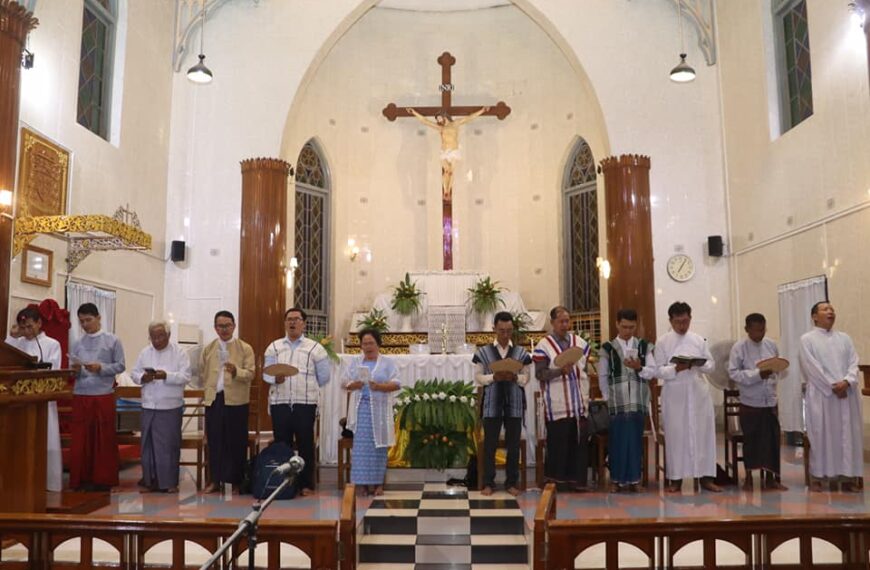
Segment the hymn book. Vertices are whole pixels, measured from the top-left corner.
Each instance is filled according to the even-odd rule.
[[[676,355],[671,358],[670,363],[675,364],[687,364],[691,367],[698,367],[702,366],[707,362],[707,358],[700,357],[686,356]]]
[[[575,346],[567,349],[560,353],[554,360],[554,364],[558,367],[563,367],[567,365],[571,365],[576,363],[583,357],[584,353],[583,349]]]

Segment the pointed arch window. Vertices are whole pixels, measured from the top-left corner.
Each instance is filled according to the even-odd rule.
[[[118,16],[117,0],[84,0],[77,105],[77,122],[102,138],[109,140],[109,122],[112,95],[111,91],[114,62],[115,40]]]
[[[580,138],[575,145],[565,170],[563,178],[563,196],[565,259],[565,284],[566,306],[573,312],[594,312],[599,310],[600,303],[599,276],[596,261],[598,257],[598,215],[596,181],[596,164],[591,150],[587,142]]]
[[[327,165],[322,154],[312,140],[303,146],[296,162],[295,181],[295,255],[298,265],[294,278],[294,300],[296,305],[304,309],[308,316],[306,331],[312,335],[326,335],[330,329],[327,303],[329,266],[329,201],[330,184]]]

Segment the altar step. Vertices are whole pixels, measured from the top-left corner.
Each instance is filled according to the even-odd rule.
[[[497,493],[489,497],[458,487],[427,483],[419,485],[417,490],[387,490],[383,496],[374,500],[364,516],[360,530],[359,547],[359,569],[397,570],[402,569],[487,569],[511,570],[528,567],[529,551],[524,518],[516,499],[505,493]]]

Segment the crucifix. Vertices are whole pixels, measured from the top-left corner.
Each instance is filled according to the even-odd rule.
[[[441,106],[399,107],[392,102],[383,109],[383,114],[390,122],[399,117],[414,117],[428,127],[438,130],[441,138],[442,196],[442,216],[443,270],[453,269],[452,232],[452,191],[454,167],[455,163],[460,157],[460,152],[458,139],[459,127],[481,116],[494,116],[502,120],[510,114],[511,110],[502,100],[494,106],[452,106],[452,95],[454,88],[451,77],[451,69],[457,60],[448,52],[444,52],[436,59],[442,69],[442,78],[439,87],[442,99]],[[425,117],[436,117],[434,122]]]

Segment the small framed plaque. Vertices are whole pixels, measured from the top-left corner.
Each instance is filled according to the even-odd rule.
[[[23,282],[50,287],[52,284],[53,266],[53,251],[29,245],[24,248],[22,257],[21,272],[21,281]]]

